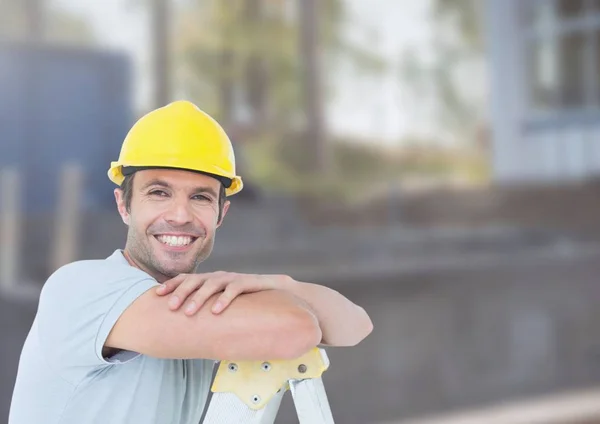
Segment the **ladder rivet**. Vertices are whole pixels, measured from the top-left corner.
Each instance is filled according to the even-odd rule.
[[[230,363],[228,367],[229,371],[234,372],[235,372],[239,369],[238,368],[237,364],[233,363]]]
[[[307,370],[307,366],[304,364],[300,364],[298,367],[298,371],[303,374],[304,372],[305,374]]]
[[[259,403],[261,399],[262,398],[258,395],[254,395],[252,398],[252,402],[255,404]]]
[[[266,362],[264,362],[261,366],[264,371],[270,371],[271,367],[270,363]]]

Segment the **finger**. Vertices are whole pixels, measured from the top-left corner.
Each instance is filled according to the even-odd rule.
[[[169,307],[173,310],[177,310],[197,289],[203,285],[207,277],[203,275],[194,274],[188,275],[186,279],[174,290],[169,299]]]
[[[213,305],[212,310],[213,313],[218,314],[227,308],[233,300],[243,292],[243,288],[241,284],[229,284],[226,288],[224,292],[220,295]]]
[[[159,286],[156,290],[156,294],[163,296],[170,293],[184,281],[188,274],[180,274],[172,279],[166,281]]]
[[[195,314],[207,301],[210,297],[224,289],[230,282],[229,277],[225,276],[215,277],[207,279],[202,286],[195,293],[186,306],[185,311],[186,315],[190,316]]]

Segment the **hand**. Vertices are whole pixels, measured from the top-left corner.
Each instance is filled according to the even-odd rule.
[[[185,303],[187,303],[184,311],[186,315],[193,316],[207,300],[216,293],[223,292],[212,305],[212,312],[216,314],[220,313],[238,296],[243,293],[250,293],[279,288],[284,288],[289,278],[285,276],[271,275],[242,274],[220,271],[211,273],[197,274],[181,274],[167,281],[157,288],[157,294],[163,296],[172,293],[168,303],[171,310],[177,310]]]

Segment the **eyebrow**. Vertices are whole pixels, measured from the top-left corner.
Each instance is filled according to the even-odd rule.
[[[158,179],[155,179],[151,180],[141,187],[142,192],[152,186],[160,186],[166,188],[171,188],[171,186],[166,182],[162,180]]]
[[[152,179],[141,188],[142,192],[153,186],[159,186],[165,188],[172,188],[170,184],[163,180],[157,179]],[[218,195],[216,191],[212,187],[199,186],[190,191],[196,194],[202,193],[206,193],[210,194],[216,198]]]

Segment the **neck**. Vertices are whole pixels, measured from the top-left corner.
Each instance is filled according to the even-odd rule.
[[[163,275],[160,273],[151,271],[139,263],[131,256],[126,247],[123,251],[123,255],[130,265],[143,271],[155,278],[159,283],[163,283],[169,279],[168,277]]]

